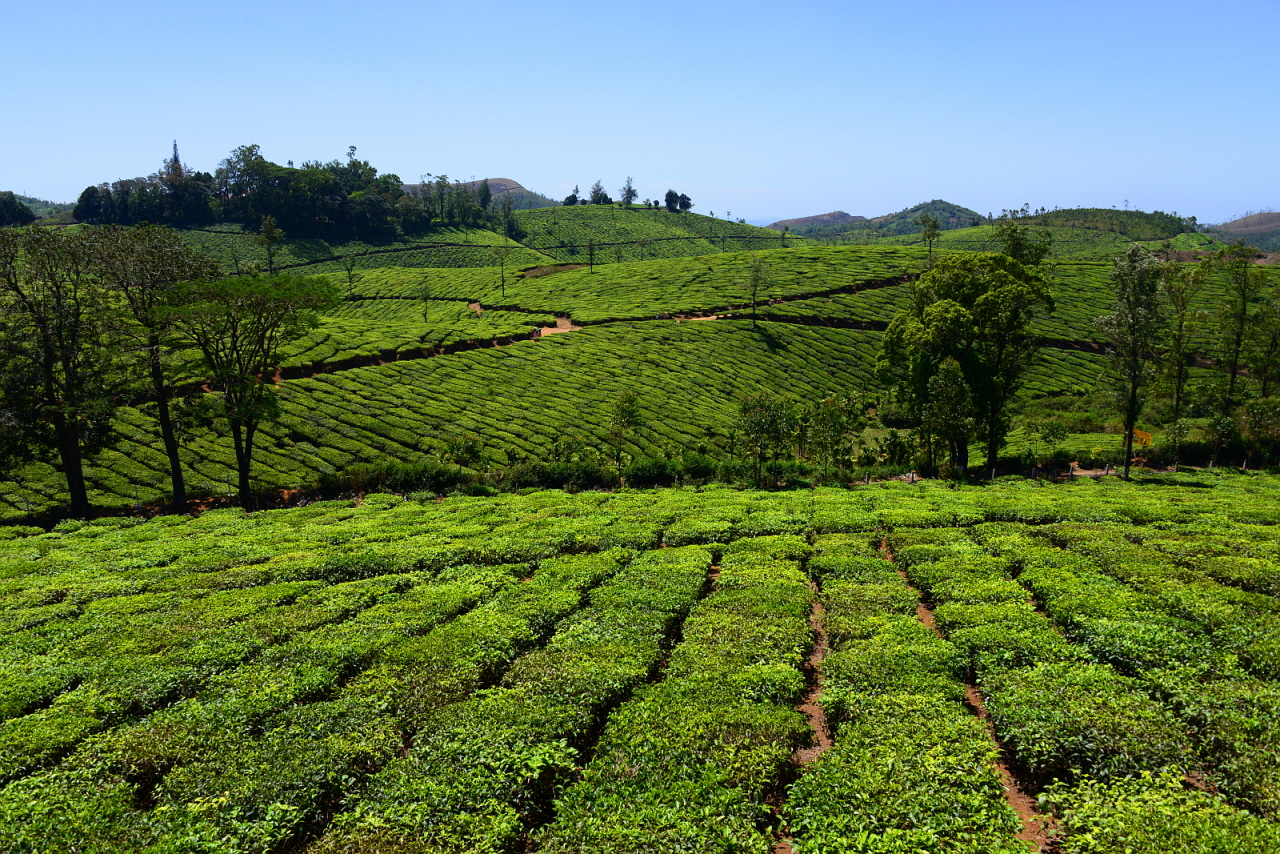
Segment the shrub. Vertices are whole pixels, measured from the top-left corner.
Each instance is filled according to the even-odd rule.
[[[662,457],[654,456],[645,456],[634,460],[623,469],[622,475],[625,482],[630,486],[644,488],[672,485],[678,473],[678,469],[675,463]]]

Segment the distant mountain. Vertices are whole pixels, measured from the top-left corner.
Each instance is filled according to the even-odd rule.
[[[779,231],[783,225],[790,225],[791,233],[801,236],[820,238],[832,238],[850,232],[882,237],[919,233],[923,229],[916,221],[922,213],[934,216],[944,230],[971,227],[985,222],[986,218],[973,210],[941,200],[935,200],[910,207],[898,212],[868,219],[861,216],[852,216],[840,211],[816,216],[781,221],[768,227]]]
[[[928,215],[937,219],[942,230],[972,227],[982,223],[987,219],[976,211],[942,200],[934,200],[918,204],[895,213],[872,218],[868,221],[867,226],[883,234],[905,235],[919,233],[924,229],[915,221],[923,215]]]
[[[865,222],[868,218],[848,214],[842,211],[836,211],[828,213],[806,217],[781,220],[768,225],[768,228],[781,232],[786,226],[790,231],[799,233],[801,229],[813,226],[841,225],[849,223]]]
[[[38,217],[51,216],[74,208],[74,203],[58,203],[14,193],[15,198],[26,206]]]
[[[1280,212],[1263,212],[1246,216],[1229,222],[1211,226],[1205,230],[1227,242],[1233,242],[1240,240],[1263,251],[1271,251],[1280,250]]]
[[[460,186],[474,191],[487,179],[492,197],[496,201],[505,195],[511,196],[513,208],[518,209],[558,206],[561,202],[528,189],[513,179],[501,178],[490,178],[473,181],[461,182]],[[405,192],[412,193],[421,188],[422,184],[402,184]]]

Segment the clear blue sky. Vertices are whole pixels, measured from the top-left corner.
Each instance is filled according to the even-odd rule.
[[[683,0],[679,2],[383,2],[143,0],[0,0],[6,72],[1,80],[0,189],[71,202],[86,185],[155,172],[176,137],[185,163],[210,172],[237,145],[256,142],[274,162],[341,159],[350,145],[380,169],[413,181],[425,173],[512,178],[553,197],[600,178],[612,192],[630,175],[644,198],[674,188],[692,196],[697,211],[764,221],[839,210],[872,216],[938,197],[986,212],[1014,206],[1123,206],[1196,215],[1205,223],[1280,204],[1280,0],[1201,2],[768,2]]]

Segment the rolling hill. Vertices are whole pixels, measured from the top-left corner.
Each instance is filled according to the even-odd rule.
[[[1280,212],[1263,212],[1250,215],[1225,223],[1210,226],[1205,230],[1228,243],[1240,240],[1265,252],[1280,250]]]

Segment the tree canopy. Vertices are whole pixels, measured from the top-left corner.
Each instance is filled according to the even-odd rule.
[[[1037,313],[1055,308],[1045,277],[1035,269],[996,252],[947,256],[916,282],[909,307],[897,314],[888,327],[876,364],[882,378],[894,383],[898,402],[918,425],[923,421],[931,400],[930,383],[946,359],[954,359],[971,400],[976,427],[984,431],[988,461],[994,461],[1009,429],[1010,405],[1038,348],[1027,331]],[[967,467],[967,446],[957,446],[956,467]]]

